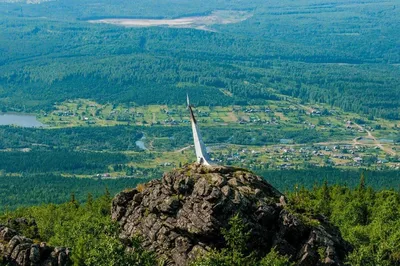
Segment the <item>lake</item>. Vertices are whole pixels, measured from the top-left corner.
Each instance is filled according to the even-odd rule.
[[[148,150],[146,146],[145,145],[144,140],[147,138],[143,135],[141,139],[135,142],[136,145],[139,149],[144,150]]]
[[[14,125],[22,127],[45,127],[46,125],[38,121],[34,115],[21,114],[9,113],[0,113],[0,126],[7,125]]]

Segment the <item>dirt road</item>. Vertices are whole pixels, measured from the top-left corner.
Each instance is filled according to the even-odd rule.
[[[393,156],[397,155],[395,151],[390,147],[385,146],[381,143],[379,141],[372,133],[372,132],[355,123],[354,123],[359,129],[366,132],[368,136],[364,137],[370,139],[374,142],[374,145],[382,150],[386,153]],[[360,145],[365,145],[365,144],[358,142],[358,138],[356,138],[353,140],[355,144]]]

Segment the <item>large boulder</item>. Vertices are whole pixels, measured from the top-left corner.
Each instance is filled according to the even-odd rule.
[[[135,189],[125,191],[120,193],[114,198],[112,206],[112,218],[120,223],[122,229],[121,238],[125,240],[140,234],[143,238],[145,247],[155,252],[168,265],[187,265],[189,261],[208,249],[224,247],[226,244],[221,233],[221,228],[227,228],[230,217],[238,213],[251,231],[249,247],[263,257],[273,246],[283,255],[288,255],[299,265],[343,265],[343,261],[350,247],[341,237],[339,231],[328,223],[323,217],[315,217],[312,222],[308,222],[302,216],[291,211],[286,207],[283,195],[260,177],[246,170],[236,168],[217,166],[204,166],[197,164],[192,164],[165,174],[161,180],[154,180]]]
[[[46,243],[34,243],[34,241],[18,234],[15,230],[9,228],[8,226],[0,225],[0,256],[2,257],[2,261],[8,265],[25,266],[39,266],[43,265],[62,266],[72,265],[69,259],[70,253],[69,249],[65,248],[54,248],[46,245]]]

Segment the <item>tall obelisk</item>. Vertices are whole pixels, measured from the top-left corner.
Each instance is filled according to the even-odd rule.
[[[211,161],[208,154],[204,143],[201,136],[193,111],[190,104],[189,97],[187,94],[187,105],[190,113],[190,117],[191,123],[194,142],[195,150],[196,154],[197,162],[204,165],[211,165]]]

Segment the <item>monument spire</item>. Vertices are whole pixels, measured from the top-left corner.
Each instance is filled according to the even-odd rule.
[[[192,108],[190,104],[189,97],[187,94],[187,106],[189,110],[193,136],[195,149],[196,154],[197,162],[204,165],[211,165],[211,161],[207,152],[206,147],[202,139]]]

